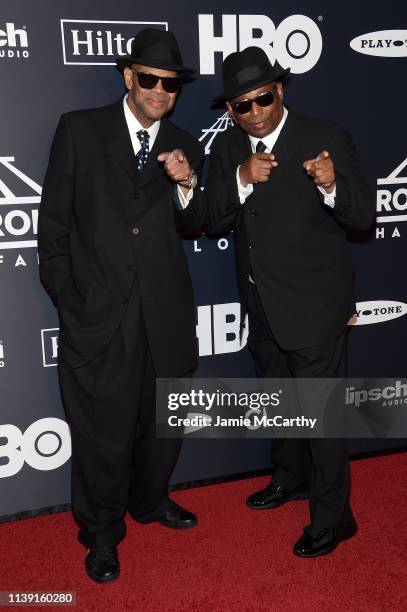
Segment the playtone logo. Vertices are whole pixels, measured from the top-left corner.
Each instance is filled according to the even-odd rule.
[[[383,31],[378,31],[365,34],[356,37],[350,42],[350,46],[354,51],[372,56],[389,57],[403,57],[407,56],[407,30],[387,30]]]
[[[5,29],[1,28],[0,31],[0,59],[4,58],[11,59],[25,59],[29,57],[27,32],[25,26],[22,28],[16,28],[14,23],[9,22],[5,24]]]
[[[312,69],[319,60],[322,50],[322,38],[319,28],[313,20],[303,15],[292,15],[284,19],[277,28],[272,20],[267,15],[221,15],[221,23],[215,23],[219,17],[209,14],[198,15],[199,28],[200,74],[215,74],[215,54],[219,51],[224,59],[230,54],[238,50],[243,50],[250,46],[258,46],[266,52],[272,64],[277,60],[283,67],[289,66],[294,74],[304,73]],[[215,28],[219,33],[215,35]]]
[[[379,301],[370,301],[360,302],[356,304],[356,320],[352,320],[352,325],[364,325],[385,322],[402,316],[407,314],[407,304],[401,302],[385,300]]]
[[[151,26],[159,29],[168,30],[168,22],[117,21],[81,20],[61,19],[61,28],[64,65],[115,65],[115,57],[124,56],[130,54],[132,41],[137,33],[143,29]]]
[[[38,207],[41,199],[42,187],[13,165],[15,161],[15,157],[0,157],[0,249],[8,249],[37,247]],[[14,195],[16,190],[23,195]],[[4,174],[7,184],[2,179]]]

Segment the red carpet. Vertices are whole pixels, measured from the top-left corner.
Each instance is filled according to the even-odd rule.
[[[2,553],[0,590],[76,590],[77,604],[75,610],[176,612],[277,611],[376,611],[405,610],[407,597],[407,453],[353,462],[352,467],[353,484],[352,505],[359,527],[359,533],[327,557],[305,560],[295,557],[290,550],[308,518],[307,503],[302,501],[289,504],[275,510],[256,512],[246,507],[244,501],[247,495],[263,485],[268,479],[262,478],[200,488],[172,494],[175,500],[196,512],[199,517],[199,527],[185,532],[172,531],[157,524],[142,526],[128,520],[128,536],[119,548],[123,570],[120,579],[111,585],[98,585],[87,578],[83,570],[84,550],[76,540],[76,529],[70,512],[1,525],[0,538]]]

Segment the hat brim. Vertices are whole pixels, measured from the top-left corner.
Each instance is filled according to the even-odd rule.
[[[286,77],[290,72],[290,68],[282,69],[276,72],[275,70],[265,73],[260,77],[241,85],[233,90],[227,91],[213,98],[212,102],[215,103],[224,102],[249,92],[271,82],[279,81]]]
[[[196,70],[180,65],[169,62],[156,62],[148,61],[140,57],[127,56],[123,57],[116,58],[116,64],[120,71],[123,72],[125,67],[129,67],[134,64],[138,64],[146,66],[160,69],[171,70],[175,71],[183,78],[187,78],[192,76],[196,71]]]

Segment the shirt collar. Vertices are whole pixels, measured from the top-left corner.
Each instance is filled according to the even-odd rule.
[[[271,152],[285,123],[288,115],[287,107],[283,107],[283,115],[281,120],[276,129],[272,132],[266,136],[261,139],[253,136],[249,135],[250,142],[251,142],[252,149],[255,153],[256,149],[257,143],[261,140]]]
[[[138,120],[130,109],[127,102],[128,94],[126,94],[123,99],[124,114],[130,135],[132,137],[136,135],[138,131],[142,130],[146,130],[148,132],[150,139],[150,151],[155,140],[159,130],[161,121],[159,120],[155,122],[148,128],[144,128]]]

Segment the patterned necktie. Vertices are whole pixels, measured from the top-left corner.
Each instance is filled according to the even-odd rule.
[[[137,168],[139,172],[142,172],[146,164],[149,151],[149,133],[145,130],[141,130],[136,133],[141,145],[141,149],[138,152],[136,156],[137,164]]]
[[[262,153],[266,151],[267,148],[265,144],[260,140],[259,140],[256,146],[256,150],[257,154],[258,152]]]

